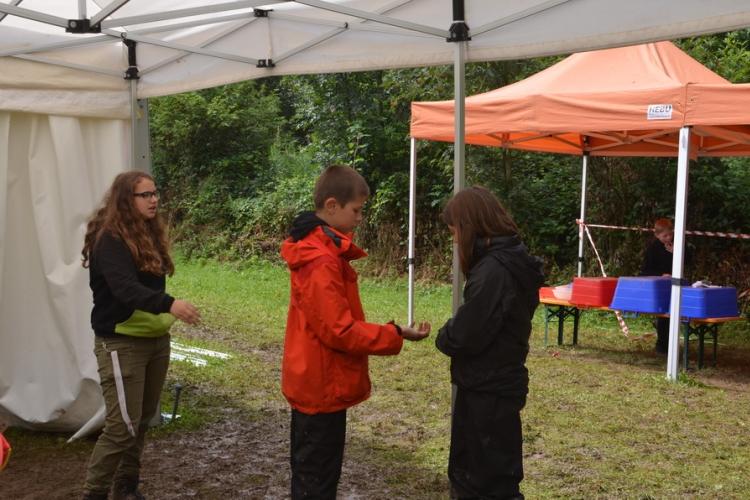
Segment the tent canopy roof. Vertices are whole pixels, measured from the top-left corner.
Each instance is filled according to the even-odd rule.
[[[750,155],[750,85],[734,85],[705,67],[668,41],[575,54],[522,81],[485,93],[466,98],[466,143],[557,153],[620,156],[676,156],[679,127],[693,126],[694,154],[701,156]],[[416,138],[453,142],[453,101],[412,103],[411,135]]]
[[[95,108],[84,106],[87,99],[78,99],[77,108],[64,109],[64,92],[87,93],[100,106],[107,104],[125,118],[129,110],[113,92],[127,93],[130,86],[122,77],[128,66],[128,53],[122,39],[136,41],[137,97],[142,98],[171,94],[272,75],[339,72],[449,64],[454,60],[455,44],[446,42],[453,17],[451,0],[301,0],[274,3],[267,0],[85,0],[86,12],[79,12],[76,0],[0,0],[0,108],[68,114],[98,113]],[[470,29],[466,61],[476,61],[524,58],[617,46],[750,27],[750,4],[745,0],[628,0],[511,0],[466,0],[464,17]],[[71,34],[64,31],[69,20],[84,18],[102,29],[100,34]]]

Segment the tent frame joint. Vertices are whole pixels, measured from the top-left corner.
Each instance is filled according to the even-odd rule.
[[[469,27],[466,22],[461,20],[461,21],[454,21],[449,29],[450,36],[445,40],[448,42],[463,42],[471,40]]]
[[[452,23],[449,29],[449,37],[445,40],[448,42],[465,42],[471,40],[469,34],[470,30],[465,21],[466,18],[465,13],[465,0],[452,0]]]
[[[128,67],[124,73],[123,78],[126,80],[137,80],[140,78],[139,71],[137,64],[136,55],[136,48],[137,42],[133,40],[123,37],[123,44],[125,44],[128,50]]]
[[[267,58],[269,59],[259,59],[256,65],[257,68],[271,68],[275,67],[275,64],[271,58]]]
[[[65,30],[67,33],[80,34],[97,33],[101,33],[101,24],[97,23],[93,25],[91,24],[91,20],[86,18],[82,19],[71,19],[67,20],[67,25]]]
[[[253,13],[256,18],[265,18],[269,17],[269,12],[270,12],[274,9],[267,9],[253,8]]]

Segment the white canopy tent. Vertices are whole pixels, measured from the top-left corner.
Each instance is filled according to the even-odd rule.
[[[18,425],[61,430],[87,429],[98,423],[94,415],[101,406],[88,319],[90,297],[79,255],[85,221],[115,173],[130,167],[148,168],[147,106],[142,99],[272,75],[353,71],[444,64],[455,64],[456,110],[455,189],[463,187],[463,69],[466,61],[525,58],[609,47],[750,27],[750,4],[745,0],[633,0],[626,2],[611,0],[473,0],[464,6],[463,0],[302,0],[269,4],[251,0],[216,3],[200,0],[0,0],[0,414]],[[457,303],[458,278],[453,283]]]

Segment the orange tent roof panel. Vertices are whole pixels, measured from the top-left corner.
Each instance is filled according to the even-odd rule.
[[[684,125],[713,127],[696,142],[695,156],[750,155],[750,134],[747,130],[721,131],[725,127],[750,125],[750,85],[734,85],[710,70],[668,41],[634,46],[573,54],[562,61],[526,79],[498,89],[466,98],[465,141],[472,144],[568,154],[581,154],[641,156],[676,156],[676,132]],[[454,140],[454,101],[412,102],[411,136],[415,138],[450,142]],[[711,143],[710,150],[702,146]]]

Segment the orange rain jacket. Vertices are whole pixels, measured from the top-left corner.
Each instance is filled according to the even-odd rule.
[[[2,471],[6,466],[9,460],[10,456],[12,450],[10,445],[0,432],[0,471]]]
[[[339,412],[369,398],[371,386],[368,371],[368,355],[394,355],[400,352],[403,342],[394,325],[366,323],[360,300],[356,273],[348,261],[367,256],[365,252],[354,244],[349,237],[328,226],[317,226],[297,242],[289,237],[282,245],[281,254],[291,270],[291,289],[282,367],[282,392],[294,409],[307,414]]]

